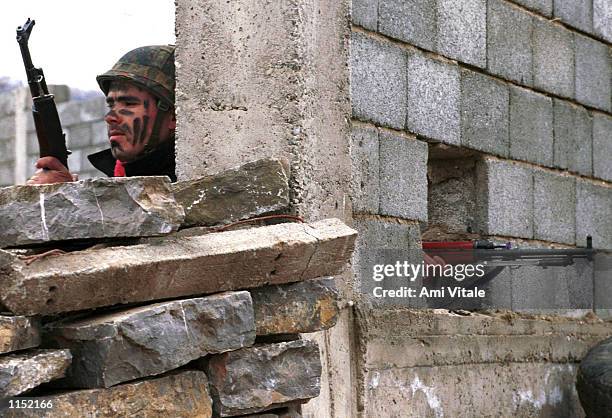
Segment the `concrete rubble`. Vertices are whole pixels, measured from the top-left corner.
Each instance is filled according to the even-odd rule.
[[[74,358],[66,378],[61,382],[63,387],[90,388],[107,387],[138,378],[156,375],[174,369],[200,357],[213,353],[220,353],[252,345],[255,340],[255,329],[251,297],[247,291],[216,294],[207,297],[179,300],[155,304],[50,326],[47,342],[55,346],[70,349]]]
[[[0,357],[0,399],[11,396],[15,396],[27,391],[38,386],[43,383],[63,377],[71,361],[71,355],[69,350],[35,350],[24,352],[17,354],[11,354]]]
[[[211,393],[215,410],[222,417],[258,412],[278,407],[290,402],[301,401],[318,396],[320,388],[321,368],[318,345],[314,341],[299,340],[268,345],[260,345],[218,355],[212,356],[205,368],[211,384]]]
[[[73,239],[148,236],[164,235],[177,230],[184,218],[184,212],[181,206],[177,204],[170,190],[170,180],[166,177],[132,177],[111,179],[101,178],[90,179],[77,182],[29,186],[13,186],[0,189],[0,248]]]
[[[40,344],[40,331],[38,322],[36,320],[22,316],[12,316],[0,315],[0,354],[35,347]]]

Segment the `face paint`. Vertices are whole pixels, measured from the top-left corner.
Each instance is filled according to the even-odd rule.
[[[133,116],[135,113],[129,110],[125,109],[119,109],[117,113],[124,116]]]
[[[138,141],[142,140],[140,139],[142,135],[141,128],[141,119],[139,118],[135,118],[134,121],[134,141]]]

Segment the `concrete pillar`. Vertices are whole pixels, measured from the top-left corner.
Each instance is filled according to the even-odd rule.
[[[27,110],[26,101],[29,97],[29,92],[26,86],[14,90],[15,97],[14,102],[15,110],[14,114],[15,122],[14,157],[14,184],[24,184],[27,179]]]

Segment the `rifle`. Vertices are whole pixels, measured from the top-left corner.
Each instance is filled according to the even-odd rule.
[[[19,44],[27,76],[28,83],[33,101],[32,110],[39,145],[40,157],[51,156],[57,158],[68,169],[67,159],[70,152],[66,146],[65,135],[62,129],[53,94],[49,93],[44,74],[41,68],[35,68],[32,62],[28,46],[28,41],[35,21],[28,18],[24,25],[17,27],[17,41]]]

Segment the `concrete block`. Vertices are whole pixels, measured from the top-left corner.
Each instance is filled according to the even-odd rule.
[[[499,235],[529,238],[533,238],[533,180],[532,169],[524,165],[511,162],[495,160],[487,158],[477,164],[476,179],[477,190],[476,194],[477,202],[477,217],[476,228],[479,232],[490,235]]]
[[[506,84],[498,82],[490,77],[467,70],[462,70],[461,75],[461,140],[463,146],[502,156],[507,156],[509,151],[509,90]]]
[[[83,154],[82,150],[72,150],[71,154],[69,155],[68,160],[69,170],[73,173],[79,173],[82,169],[82,165],[83,158],[82,154]]]
[[[12,116],[7,116],[0,118],[0,138],[5,139],[13,138],[15,135],[15,118]]]
[[[576,190],[576,243],[580,246],[585,246],[587,234],[593,236],[593,247],[600,249],[612,249],[612,220],[612,189],[611,187],[581,179],[577,179]]]
[[[486,48],[487,4],[486,0],[438,0],[436,21],[437,25],[437,38],[436,51],[444,55],[482,68],[486,67]]]
[[[108,147],[109,145],[109,140],[108,135],[107,126],[106,122],[102,120],[102,121],[93,122],[91,125],[92,139],[91,143],[92,145]]]
[[[596,35],[606,40],[607,42],[612,43],[612,3],[608,0],[593,0],[593,28],[595,35]]]
[[[0,118],[5,116],[14,115],[15,111],[15,92],[11,90],[0,93]]]
[[[14,138],[9,138],[5,139],[0,139],[0,162],[4,162],[13,161],[15,156],[14,153]]]
[[[552,15],[553,9],[553,0],[514,0],[514,2],[523,6],[539,14],[549,17]]]
[[[67,129],[67,143],[68,147],[72,150],[81,148],[86,147],[92,144],[92,136],[91,123],[84,123],[82,124],[74,125]]]
[[[69,126],[87,122],[97,121],[102,120],[107,111],[105,99],[104,97],[97,97],[84,101],[73,101],[61,103],[57,105],[59,115],[62,126]]]
[[[31,131],[26,133],[26,145],[27,153],[30,155],[34,155],[38,156],[39,154],[39,146],[38,139],[36,131]]]
[[[377,30],[378,20],[379,0],[352,0],[352,22],[356,25],[358,25],[370,30],[375,31]]]
[[[554,0],[554,16],[561,19],[563,22],[583,31],[589,33],[593,32],[592,7],[593,0]]]
[[[581,107],[559,99],[553,99],[554,113],[554,155],[553,162],[554,166],[584,175],[590,176],[592,173],[592,140],[591,136],[592,128],[592,120],[587,111]]]
[[[575,90],[576,100],[581,103],[607,111],[611,110],[611,92],[612,66],[609,47],[605,44],[579,34],[575,34]],[[612,26],[612,16],[610,23]]]
[[[71,361],[72,357],[69,350],[30,350],[15,354],[11,354],[0,357],[0,399],[21,394],[44,383],[63,377]]]
[[[380,190],[379,173],[379,143],[378,132],[375,128],[369,127],[363,127],[354,125],[352,129],[351,144],[352,176],[352,209],[354,213],[366,213],[377,214],[379,211],[379,194]]]
[[[424,142],[407,138],[381,131],[379,135],[380,147],[380,214],[399,218],[417,220],[427,222],[427,171],[428,145]]]
[[[533,86],[532,50],[531,39],[533,28],[533,16],[503,0],[490,0],[488,4],[487,25],[487,51],[488,57],[487,68],[489,72],[527,86]]]
[[[575,177],[564,176],[539,170],[534,170],[534,239],[570,244],[575,244],[575,198]]]
[[[593,176],[612,182],[612,163],[611,159],[612,153],[612,117],[599,113],[593,113]]]
[[[434,50],[436,39],[436,0],[407,1],[399,0],[379,0],[379,32],[389,36],[423,48],[429,50]]]
[[[8,186],[14,184],[14,167],[12,162],[10,163],[4,163],[0,164],[0,186]]]
[[[509,155],[513,158],[532,162],[546,166],[551,166],[553,162],[553,114],[552,101],[549,97],[517,87],[510,86],[510,121],[509,125],[510,141],[510,151]]]
[[[351,47],[351,97],[354,117],[363,120],[371,121],[384,126],[399,129],[403,129],[405,125],[406,111],[406,57],[404,51],[393,45],[375,40],[359,33],[353,33]]]
[[[71,93],[70,89],[68,85],[48,85],[49,92],[55,96],[55,100],[56,104],[57,104],[69,101],[71,97]]]
[[[408,93],[406,126],[408,130],[414,133],[449,144],[459,145],[460,141],[460,79],[458,67],[453,65],[431,59],[420,53],[411,53],[408,58]]]
[[[533,35],[533,56],[534,86],[548,92],[569,98],[574,98],[574,34],[560,25],[538,19],[535,19],[535,23]]]
[[[35,347],[40,344],[40,325],[37,320],[21,316],[12,316],[0,315],[0,353],[5,353]]]

